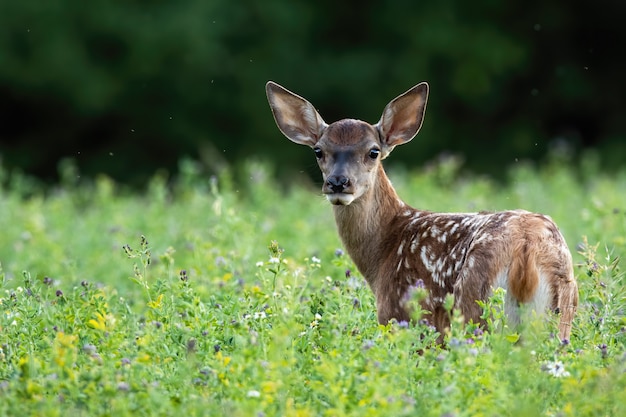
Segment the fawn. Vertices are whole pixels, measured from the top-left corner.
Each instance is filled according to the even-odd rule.
[[[509,323],[516,324],[520,319],[522,304],[541,315],[548,309],[560,314],[559,335],[560,340],[568,340],[578,301],[578,291],[573,272],[572,259],[565,240],[555,224],[548,216],[520,210],[471,213],[440,213],[418,210],[407,205],[398,196],[386,174],[381,163],[395,147],[413,139],[421,128],[429,90],[428,83],[422,82],[394,99],[385,107],[380,121],[373,125],[356,119],[344,119],[328,125],[307,100],[270,81],[266,86],[267,97],[278,128],[290,141],[312,147],[323,176],[323,192],[333,207],[338,232],[345,248],[375,295],[379,323],[386,324],[389,320],[410,321],[411,313],[403,300],[412,285],[423,284],[429,295],[420,303],[427,312],[424,317],[442,334],[450,324],[449,312],[442,305],[447,294],[453,294],[455,308],[461,312],[465,320],[483,324],[482,311],[477,301],[487,299],[497,286],[506,289],[505,310]]]

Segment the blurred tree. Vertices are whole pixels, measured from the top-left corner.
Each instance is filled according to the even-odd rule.
[[[424,130],[413,144],[392,157],[415,167],[445,151],[464,155],[469,169],[496,174],[519,158],[539,158],[555,145],[577,149],[591,145],[603,151],[607,164],[621,164],[626,150],[626,135],[620,123],[626,87],[620,81],[626,57],[618,52],[626,39],[622,24],[626,3],[604,0],[592,3],[549,0],[506,3],[487,0],[471,3],[458,1],[418,2],[399,0],[388,2],[285,1],[168,0],[104,2],[22,0],[0,3],[0,155],[4,165],[54,180],[59,159],[74,158],[84,176],[102,172],[127,181],[138,181],[160,168],[174,171],[181,156],[200,158],[210,169],[249,158],[271,158],[285,170],[314,165],[311,156],[297,147],[287,146],[274,126],[264,95],[264,84],[269,78],[310,99],[328,122],[350,116],[376,122],[385,103],[421,80],[431,83],[431,95]]]

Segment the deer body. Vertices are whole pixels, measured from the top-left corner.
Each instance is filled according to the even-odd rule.
[[[467,321],[481,322],[481,309],[476,301],[485,300],[491,295],[493,288],[501,287],[506,290],[505,311],[511,324],[519,323],[520,305],[526,305],[539,314],[551,310],[560,312],[559,338],[568,339],[578,299],[577,287],[573,274],[572,259],[564,239],[553,221],[547,216],[520,210],[491,213],[436,213],[414,209],[403,202],[396,193],[380,162],[398,145],[410,141],[420,129],[427,100],[428,86],[424,83],[417,85],[388,104],[376,126],[355,119],[346,119],[327,125],[309,102],[270,81],[267,85],[268,98],[278,127],[291,141],[313,147],[324,178],[323,191],[333,206],[338,232],[347,251],[375,294],[379,322],[384,324],[390,320],[409,321],[411,313],[403,302],[410,287],[420,283],[428,290],[428,297],[421,303],[428,320],[442,333],[449,324],[449,316],[443,305],[446,294],[453,294],[456,306]]]

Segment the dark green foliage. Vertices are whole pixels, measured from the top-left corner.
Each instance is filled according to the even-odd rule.
[[[324,0],[319,2],[268,0],[263,2],[212,0],[89,2],[62,0],[55,2],[28,0],[2,2],[0,9],[0,156],[9,167],[54,179],[60,158],[75,158],[83,176],[103,172],[125,181],[141,180],[161,167],[173,172],[181,156],[199,157],[208,171],[219,171],[223,164],[261,157],[280,162],[285,171],[312,165],[311,156],[298,147],[287,146],[273,124],[263,91],[265,81],[274,80],[313,101],[328,122],[350,116],[375,123],[385,103],[421,80],[429,81],[432,91],[424,128],[416,141],[393,158],[415,167],[445,151],[463,155],[469,168],[494,174],[517,159],[538,159],[552,149],[564,153],[585,146],[598,146],[609,164],[621,164],[625,140],[621,126],[624,56],[616,52],[626,39],[622,24],[626,3],[603,1],[595,3],[555,1],[497,2],[360,2],[356,4]]]

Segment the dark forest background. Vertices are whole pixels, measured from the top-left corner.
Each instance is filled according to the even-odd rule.
[[[555,152],[575,157],[585,149],[595,149],[608,169],[619,167],[626,158],[626,132],[624,125],[626,86],[626,2],[615,0],[583,1],[414,1],[360,2],[281,0],[160,0],[144,1],[22,0],[0,2],[0,163],[9,171],[17,169],[50,182],[58,180],[59,161],[73,159],[83,177],[103,173],[127,183],[139,183],[159,169],[175,174],[181,158],[196,158],[208,173],[226,164],[235,165],[248,160],[270,160],[283,172],[314,166],[313,155],[283,138],[275,126],[265,98],[264,85],[270,79],[311,100],[328,123],[348,116],[376,123],[386,103],[421,80],[430,82],[431,94],[423,130],[415,140],[390,159],[413,169],[443,153],[461,155],[468,170],[495,175],[519,159],[539,161]]]

